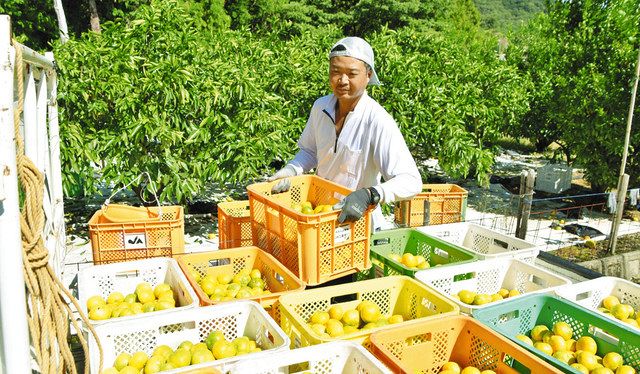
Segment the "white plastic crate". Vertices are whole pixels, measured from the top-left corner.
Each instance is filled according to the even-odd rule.
[[[539,248],[534,244],[521,239],[509,236],[498,232],[472,223],[461,222],[448,224],[419,227],[418,230],[428,235],[437,237],[441,239],[464,248],[478,255],[480,259],[501,258],[513,258],[521,260],[532,265],[539,253]]]
[[[616,296],[622,303],[631,305],[636,310],[640,310],[640,285],[621,278],[613,277],[601,277],[594,279],[585,281],[556,288],[554,292],[559,296],[593,311],[595,311],[613,319],[616,319],[611,314],[603,313],[598,310],[602,303],[603,299],[610,295]],[[640,330],[632,325],[624,323],[625,326],[638,330]]]
[[[133,353],[137,351],[145,351],[149,356],[158,345],[167,345],[175,350],[180,343],[186,340],[196,343],[204,340],[212,330],[223,330],[226,340],[232,340],[241,336],[246,336],[255,341],[263,351],[190,366],[165,372],[169,373],[177,373],[214,366],[222,367],[242,359],[257,359],[284,350],[288,350],[290,340],[283,331],[258,303],[251,301],[235,301],[235,302],[176,311],[161,315],[152,315],[134,322],[122,321],[97,326],[95,329],[103,349],[103,368],[111,367],[116,357],[123,352]],[[99,350],[91,334],[89,341],[89,346],[91,374],[99,374]]]
[[[231,373],[254,374],[289,374],[305,372],[310,372],[316,374],[330,374],[343,373],[348,374],[352,373],[365,374],[392,373],[383,364],[361,345],[347,341],[335,341],[326,343],[273,354],[257,362],[253,360],[242,360],[225,368]]]
[[[200,304],[196,293],[177,263],[176,259],[159,257],[147,259],[101,265],[95,265],[81,270],[78,274],[78,297],[82,310],[87,313],[86,301],[92,296],[99,295],[106,299],[111,292],[117,291],[125,295],[135,292],[136,286],[142,282],[147,282],[153,287],[161,283],[168,283],[173,290],[176,308],[102,320],[89,320],[94,326],[117,321],[129,321],[150,315],[162,315],[173,311],[194,308]]]
[[[541,167],[536,170],[536,176],[534,188],[537,191],[541,191],[551,193],[560,193],[571,188],[572,176],[572,168],[566,165],[560,164],[548,164]]]
[[[462,290],[468,290],[476,293],[491,294],[495,293],[502,288],[519,290],[520,294],[553,292],[556,287],[572,283],[567,279],[538,267],[516,259],[496,258],[440,268],[436,267],[420,271],[415,274],[415,279],[437,290],[446,297],[459,305],[461,312],[470,314],[475,310],[516,298],[516,296],[482,305],[469,305],[451,296]]]

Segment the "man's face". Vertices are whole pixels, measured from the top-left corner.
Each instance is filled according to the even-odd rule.
[[[339,100],[353,100],[359,98],[364,92],[368,84],[371,73],[367,68],[364,62],[356,58],[344,56],[331,57],[330,64],[330,70],[329,74],[330,84],[334,94]]]

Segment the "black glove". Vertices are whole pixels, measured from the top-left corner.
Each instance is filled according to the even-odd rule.
[[[361,189],[351,193],[338,203],[333,206],[334,211],[335,210],[343,209],[342,210],[338,218],[338,223],[353,222],[361,218],[368,207],[374,204],[372,193],[367,189]]]

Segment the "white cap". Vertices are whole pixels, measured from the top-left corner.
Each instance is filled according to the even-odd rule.
[[[358,59],[366,63],[372,69],[372,74],[368,84],[371,85],[380,85],[377,75],[374,68],[374,55],[372,47],[363,39],[358,37],[345,37],[337,42],[331,49],[329,56],[330,59],[337,56],[346,56]]]

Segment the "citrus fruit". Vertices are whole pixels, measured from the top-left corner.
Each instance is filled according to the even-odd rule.
[[[105,305],[99,305],[101,306],[96,306],[92,309],[89,312],[89,318],[95,320],[105,320],[110,318],[111,316],[111,310]]]
[[[476,305],[483,305],[491,302],[491,296],[490,296],[486,294],[478,294],[474,297],[473,304]]]
[[[182,341],[177,348],[178,349],[184,349],[191,350],[194,344],[190,341],[187,340],[183,341]]]
[[[416,267],[418,263],[418,262],[414,255],[410,253],[404,253],[402,256],[402,263],[407,267]]]
[[[400,255],[393,253],[389,254],[388,257],[394,261],[398,262],[402,262],[402,257]]]
[[[468,290],[462,290],[458,292],[458,296],[462,302],[470,305],[472,304],[475,298],[476,294],[475,292]]]
[[[551,336],[548,343],[552,348],[554,353],[560,351],[562,351],[566,350],[566,342],[565,340],[562,336],[558,335],[555,335]]]
[[[417,265],[417,268],[420,269],[426,269],[430,267],[430,264],[428,262],[424,262],[422,263]]]
[[[329,313],[322,311],[316,311],[311,315],[310,322],[313,323],[326,324],[330,317]]]
[[[574,352],[576,351],[576,341],[573,339],[568,339],[567,341],[566,339],[565,346],[566,350]]]
[[[613,295],[609,295],[602,300],[602,306],[606,308],[607,309],[611,310],[615,305],[620,304],[620,303],[619,299],[615,296]]]
[[[208,350],[206,343],[202,342],[198,342],[200,343],[193,344],[190,349],[190,350],[192,353],[196,351],[197,350],[202,350],[200,349]]]
[[[622,320],[629,318],[630,314],[630,313],[629,309],[624,305],[626,304],[615,304],[610,310],[611,314],[616,318]]]
[[[553,357],[564,363],[569,365],[575,362],[575,358],[572,352],[566,351],[567,350],[562,350],[553,353]]]
[[[480,374],[480,370],[475,367],[471,366],[468,366],[461,370],[460,374]]]
[[[498,295],[499,293],[503,298],[507,298],[509,295],[509,290],[504,288],[502,288],[498,291]]]
[[[155,300],[155,298],[153,290],[144,288],[137,291],[136,292],[137,298],[142,304]]]
[[[124,299],[124,302],[131,303],[135,303],[137,301],[137,297],[135,293],[131,293],[131,294],[126,295]]]
[[[523,334],[519,334],[515,336],[517,337],[516,338],[526,343],[526,344],[533,345],[533,342],[531,338]]]
[[[197,350],[192,353],[191,362],[192,365],[198,364],[204,362],[213,361],[215,360],[214,356],[212,352],[206,349],[201,349]]]
[[[609,352],[604,356],[602,360],[602,364],[603,366],[612,370],[616,370],[618,367],[622,366],[624,362],[623,358],[619,353],[615,352]]]
[[[573,335],[573,332],[571,326],[567,323],[563,321],[559,321],[554,324],[552,330],[555,334],[560,336],[565,340],[571,339]]]
[[[139,370],[143,368],[146,363],[148,359],[148,355],[144,352],[142,351],[138,351],[133,354],[130,359],[128,365],[136,368]]]
[[[415,265],[419,267],[422,264],[426,262],[426,259],[423,257],[425,256],[417,255],[415,257],[417,264]]]
[[[119,374],[119,371],[115,368],[113,366],[102,371],[101,374]]]
[[[122,293],[115,291],[117,292],[114,292],[110,293],[106,301],[108,305],[109,304],[117,304],[123,301],[124,301],[124,296]]]
[[[452,361],[448,361],[450,362],[446,362],[441,368],[441,371],[448,370],[449,370],[456,373],[460,373],[461,369],[458,363]]]
[[[312,208],[305,206],[303,206],[301,210],[301,213],[306,214],[312,214],[314,213]]]
[[[491,295],[491,302],[500,301],[498,300],[503,300],[503,297],[498,293],[496,293]]]
[[[231,342],[236,346],[236,351],[241,352],[239,351],[247,352],[251,349],[249,348],[250,344],[250,340],[247,336],[243,336],[235,339]]]
[[[538,341],[534,343],[534,347],[539,350],[549,355],[551,355],[553,354],[553,350],[550,344],[539,341]]]
[[[205,344],[207,345],[207,348],[211,350],[215,342],[219,340],[225,340],[225,337],[223,332],[219,330],[215,330],[210,332],[205,340]]]
[[[532,329],[530,333],[531,337],[534,341],[541,341],[542,339],[542,333],[549,330],[547,326],[543,325],[537,325]]]
[[[578,363],[577,363],[570,364],[570,366],[575,369],[584,374],[589,374],[590,371],[583,365]]]
[[[170,291],[172,292],[171,286],[169,284],[165,283],[159,283],[154,289],[154,295],[155,295],[157,299],[163,292]]]
[[[127,366],[132,356],[128,353],[124,352],[121,352],[116,358],[113,364],[113,365],[118,371]]]
[[[338,305],[333,305],[328,311],[329,315],[331,319],[340,320],[342,319],[344,312],[344,310],[342,306]]]
[[[132,366],[125,366],[121,371],[120,369],[119,374],[139,374],[140,370],[139,369]]]
[[[224,340],[220,340],[213,344],[212,352],[216,359],[222,359],[232,357],[236,355],[236,349],[234,345]]]
[[[635,374],[636,372],[634,368],[628,365],[623,365],[617,368],[615,374]]]
[[[182,367],[190,365],[191,359],[191,352],[187,349],[178,349],[170,355],[167,361],[169,363],[176,368]]]
[[[594,370],[590,371],[590,374],[614,374],[614,370],[613,372],[611,369],[604,367],[596,367]]]
[[[316,323],[311,325],[311,328],[315,333],[320,335],[326,331],[326,326],[323,324]]]
[[[148,282],[141,282],[136,286],[135,293],[137,294],[139,291],[144,290],[149,290],[153,291],[152,287],[151,286]]]
[[[326,333],[330,335],[331,337],[335,337],[340,336],[344,334],[344,330],[343,326],[341,322],[335,319],[329,319],[326,324]]]
[[[481,374],[496,374],[496,372],[492,370],[484,370],[479,373]]]
[[[592,353],[587,351],[583,351],[576,354],[576,362],[582,365],[590,371],[596,368],[598,364],[597,359],[597,357]]]
[[[167,345],[160,345],[155,348],[152,354],[152,356],[161,356],[165,358],[165,361],[173,352],[173,350]]]
[[[513,297],[517,296],[521,294],[519,290],[515,289],[513,289],[509,291],[508,297]]]
[[[364,306],[360,309],[360,317],[363,322],[367,323],[371,322],[375,322],[379,320],[381,316],[380,308],[375,304],[371,303]]]
[[[350,309],[350,310],[345,311],[342,317],[342,321],[345,325],[354,326],[358,326],[360,323],[360,316],[358,311],[354,309]]]
[[[584,351],[589,352],[595,355],[597,351],[597,345],[594,339],[588,336],[581,336],[576,342],[576,351],[580,351],[580,350]]]
[[[101,306],[106,304],[106,302],[101,296],[95,295],[96,296],[92,296],[88,299],[87,300],[86,305],[87,303],[87,309],[90,311],[96,307]]]
[[[171,370],[176,368],[176,366],[170,362],[165,362],[161,367],[161,371],[166,371]]]
[[[218,274],[218,276],[216,277],[217,283],[225,285],[231,283],[232,279],[233,278],[231,274],[225,273],[221,273],[223,274]]]
[[[550,338],[554,335],[552,331],[548,330],[547,330],[543,332],[542,331],[541,338],[540,342],[541,341],[545,343],[549,343],[550,342]]]
[[[158,356],[152,356],[147,362],[144,368],[143,374],[153,374],[157,373],[161,371],[162,364],[164,363],[164,359],[162,357]]]
[[[393,315],[389,317],[388,322],[389,324],[393,324],[400,323],[404,321],[404,319],[402,315]]]

